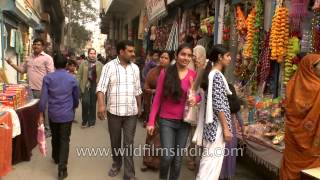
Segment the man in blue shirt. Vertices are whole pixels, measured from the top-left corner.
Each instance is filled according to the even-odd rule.
[[[54,64],[56,71],[47,75],[43,78],[43,82],[40,100],[40,111],[42,115],[45,110],[48,102],[48,115],[50,123],[52,134],[52,157],[55,163],[58,164],[58,175],[59,179],[64,179],[67,175],[67,167],[69,151],[69,145],[71,132],[72,122],[75,116],[75,110],[78,106],[79,102],[79,91],[78,84],[76,78],[68,73],[65,68],[66,68],[67,61],[62,54],[56,54],[54,57]],[[43,121],[43,117],[41,114],[40,123],[44,122]]]

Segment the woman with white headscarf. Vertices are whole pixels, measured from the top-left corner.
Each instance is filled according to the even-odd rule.
[[[207,63],[209,60],[206,59],[206,50],[203,46],[199,45],[197,45],[193,50],[193,59],[191,63],[190,61],[189,67],[192,68],[192,66],[197,73],[197,77],[194,84],[193,90],[196,91],[196,94],[200,94],[202,98],[204,95],[205,94],[203,89],[199,87],[201,82],[203,78],[203,73]],[[192,109],[196,119],[193,121],[196,122],[200,119],[198,118],[203,118],[205,108],[203,100],[198,106]],[[187,166],[189,170],[195,170],[196,166],[196,158],[195,154],[189,154],[189,156]],[[191,128],[189,136],[189,151],[191,147],[192,148],[196,148],[194,143],[192,142],[192,138],[194,134],[196,127],[196,123],[191,126]],[[195,150],[199,150],[198,148]]]

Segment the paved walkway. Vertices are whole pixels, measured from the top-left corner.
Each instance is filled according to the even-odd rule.
[[[69,175],[66,180],[121,180],[123,175],[123,168],[117,177],[112,178],[107,175],[109,168],[111,168],[112,161],[110,156],[106,157],[81,157],[77,156],[77,147],[91,147],[95,148],[102,147],[110,147],[110,142],[107,127],[107,122],[98,120],[94,128],[81,129],[80,127],[81,123],[73,124],[70,149],[68,171]],[[47,138],[48,152],[47,157],[42,157],[37,147],[32,151],[33,155],[30,162],[23,162],[14,166],[12,171],[6,176],[1,179],[4,180],[16,180],[21,179],[44,180],[53,180],[57,179],[57,167],[53,162],[51,158],[51,138]],[[140,168],[142,165],[142,157],[134,157],[135,162],[136,176],[139,180],[158,180],[158,172],[153,171],[141,172]],[[237,175],[235,179],[257,180],[260,179],[258,176],[254,175],[246,168],[239,165],[237,167]],[[135,145],[144,144],[146,135],[146,131],[142,127],[140,121],[137,125],[137,129],[135,139]],[[180,180],[194,180],[195,177],[194,173],[188,170],[184,162],[181,171]],[[76,114],[76,119],[79,119],[81,109]]]

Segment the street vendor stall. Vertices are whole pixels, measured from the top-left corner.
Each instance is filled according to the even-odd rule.
[[[10,170],[11,172],[11,162],[12,142],[12,129],[8,127],[12,127],[11,117],[9,112],[3,112],[1,113],[0,114],[0,135],[1,139],[0,144],[0,177],[6,175]]]
[[[238,94],[243,102],[241,113],[244,121],[244,131],[239,133],[238,138],[245,147],[245,151],[247,156],[256,163],[262,165],[268,170],[278,176],[282,158],[282,153],[285,147],[284,141],[285,129],[285,114],[284,110],[285,102],[285,92],[286,86],[298,68],[301,58],[307,53],[319,52],[320,6],[319,2],[311,3],[307,0],[274,0],[268,1],[256,0],[254,1],[238,1],[232,4],[231,8],[225,10],[225,25],[224,29],[233,28],[237,30],[237,35],[236,42],[228,42],[231,40],[225,37],[223,42],[231,47],[235,47],[237,56],[235,66],[234,74],[236,78],[236,83],[240,86]],[[223,34],[228,38],[228,32],[226,29]],[[230,18],[235,18],[231,20],[235,24],[230,24]],[[267,16],[270,12],[272,19]]]
[[[19,118],[20,125],[21,129],[21,134],[13,139],[12,146],[12,164],[16,164],[23,161],[30,161],[32,149],[36,147],[37,143],[37,139],[38,119],[40,114],[39,111],[39,101],[38,99],[34,99],[23,107],[17,109],[16,111]]]
[[[40,113],[39,112],[39,99],[33,99],[28,86],[26,85],[16,85],[0,84],[0,140],[1,138],[0,145],[1,145],[0,152],[0,177],[6,175],[11,169],[11,164],[16,164],[23,161],[30,161],[31,153],[32,149],[37,145],[37,126]]]

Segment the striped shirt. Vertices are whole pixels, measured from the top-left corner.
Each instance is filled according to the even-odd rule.
[[[138,66],[131,62],[126,68],[121,65],[120,61],[117,56],[117,58],[104,65],[99,82],[97,86],[97,92],[101,92],[105,94],[106,98],[106,105],[107,111],[114,115],[121,116],[132,116],[138,114],[138,109],[137,104],[136,97],[143,93],[140,84],[140,74]]]

